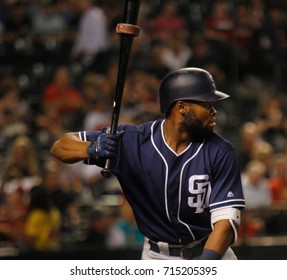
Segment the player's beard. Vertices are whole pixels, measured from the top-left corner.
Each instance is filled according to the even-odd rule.
[[[212,131],[212,129],[206,126],[204,126],[203,122],[199,119],[196,116],[193,111],[191,111],[191,110],[187,112],[185,121],[182,123],[182,127],[183,131],[187,133],[189,136],[192,142],[202,142]]]

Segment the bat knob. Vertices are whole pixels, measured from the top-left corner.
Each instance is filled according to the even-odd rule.
[[[109,178],[111,175],[111,171],[109,169],[105,168],[101,171],[102,176],[106,178]]]

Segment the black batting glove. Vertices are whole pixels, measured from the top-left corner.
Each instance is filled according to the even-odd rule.
[[[90,159],[92,160],[96,160],[100,158],[108,158],[112,159],[116,157],[118,152],[118,145],[119,139],[122,135],[124,133],[123,131],[116,134],[113,134],[101,133],[97,139],[97,141],[90,144],[87,149],[87,153]]]

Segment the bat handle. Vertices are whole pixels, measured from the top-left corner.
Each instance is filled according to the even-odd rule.
[[[107,159],[105,163],[105,167],[101,170],[101,173],[104,178],[109,178],[111,176],[110,163],[110,159]]]

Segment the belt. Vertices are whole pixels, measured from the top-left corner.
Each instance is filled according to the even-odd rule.
[[[167,244],[169,256],[173,256],[180,257],[184,259],[192,259],[200,255],[207,239],[207,237],[205,237],[201,239],[188,244],[178,244],[180,245]],[[154,252],[163,254],[167,254],[167,250],[161,250],[161,244],[157,242],[150,240],[149,239],[150,249],[150,250]]]

